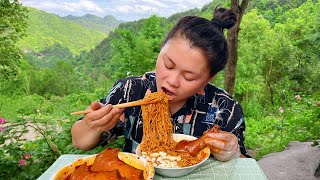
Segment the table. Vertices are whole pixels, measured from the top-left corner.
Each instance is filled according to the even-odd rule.
[[[221,162],[216,160],[211,156],[202,166],[196,169],[192,172],[182,177],[174,178],[162,177],[156,174],[154,178],[156,180],[172,180],[185,179],[218,180],[267,180],[266,176],[255,159],[249,158],[240,158],[231,160],[227,162]],[[79,158],[83,158],[89,155],[83,155],[67,154],[60,156],[37,180],[47,180],[51,179],[57,170]]]

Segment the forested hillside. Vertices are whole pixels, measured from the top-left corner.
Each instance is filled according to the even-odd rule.
[[[116,28],[117,28],[120,23],[120,21],[119,21],[112,16],[110,15],[106,16],[103,18],[98,17],[93,15],[87,14],[85,15],[80,17],[69,15],[62,18],[76,23],[88,29],[96,30],[108,34]]]
[[[59,44],[64,47],[68,48],[73,54],[78,54],[82,51],[87,51],[93,48],[105,38],[108,35],[100,31],[86,28],[78,24],[68,20],[66,20],[56,15],[32,8],[28,8],[29,12],[27,13],[28,19],[27,21],[28,25],[27,36],[18,42],[18,46],[25,52],[39,52],[50,46],[55,44]]]
[[[8,143],[0,147],[0,155],[5,158],[0,162],[0,174],[6,178],[13,174],[16,179],[35,179],[47,169],[61,154],[80,153],[91,154],[99,152],[105,147],[86,152],[75,149],[72,145],[70,133],[71,126],[79,117],[70,116],[70,112],[83,110],[93,101],[105,96],[117,79],[131,75],[140,75],[147,71],[153,70],[163,39],[168,31],[179,18],[186,15],[197,15],[210,19],[214,8],[219,5],[229,7],[230,2],[215,0],[201,9],[194,9],[178,13],[166,18],[155,16],[128,23],[122,23],[107,36],[103,33],[87,29],[77,24],[38,10],[30,9],[30,18],[26,21],[29,25],[27,36],[23,36],[24,20],[17,18],[22,16],[9,16],[8,12],[24,14],[23,6],[11,11],[14,7],[7,4],[6,12],[0,8],[1,13],[8,13],[1,18],[16,17],[15,36],[6,36],[0,40],[0,63],[0,118],[6,119],[4,123],[0,123],[0,144]],[[243,107],[246,125],[246,145],[253,157],[257,159],[272,152],[281,151],[292,141],[314,141],[320,138],[320,31],[320,2],[313,0],[251,0],[243,17],[239,34],[238,60],[234,96]],[[16,166],[25,153],[30,153],[32,158],[27,160],[27,166]],[[212,83],[223,88],[223,71],[214,78]],[[22,137],[29,131],[38,132],[38,137],[27,141]],[[123,138],[107,146],[122,148]],[[15,41],[20,38],[24,39],[15,47]]]
[[[121,77],[125,77],[127,75],[134,75],[141,74],[147,70],[153,70],[158,51],[160,50],[161,42],[170,25],[167,23],[166,19],[155,16],[151,16],[150,18],[128,23],[122,24],[115,31],[111,33],[109,37],[103,41],[94,49],[87,53],[83,53],[77,60],[79,69],[80,68],[87,73],[91,74],[91,77],[97,81],[103,77],[106,79],[110,79],[112,82]]]

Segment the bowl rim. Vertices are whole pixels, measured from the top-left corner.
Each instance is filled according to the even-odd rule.
[[[51,178],[53,180],[64,179],[70,175],[71,175],[75,168],[75,167],[85,164],[83,163],[87,163],[87,165],[92,165],[97,155],[98,154],[93,154],[85,157],[78,158],[71,162],[58,169],[53,175]]]
[[[70,175],[71,175],[75,168],[75,167],[85,164],[83,163],[87,163],[87,166],[89,166],[93,164],[96,158],[99,153],[95,154],[93,154],[83,157],[78,158],[60,168],[54,173],[50,179],[51,180],[57,180],[64,179]],[[139,160],[143,162],[144,166],[147,167],[146,161],[140,158]],[[128,152],[122,152],[125,153],[131,154],[138,157],[139,157],[137,154]],[[154,175],[155,174],[151,175],[154,176]]]
[[[196,167],[204,163],[210,156],[211,152],[209,147],[205,147],[205,148],[201,150],[198,154],[203,153],[205,153],[205,156],[202,161],[201,161],[196,164],[190,166],[182,167],[176,167],[172,168],[166,167],[162,167],[154,166],[155,169],[166,170],[181,170],[190,169],[194,167]],[[175,136],[178,137],[187,137],[191,139],[179,139],[180,141],[182,140],[193,140],[198,139],[197,137],[190,135],[177,133],[173,133],[172,135],[173,139]],[[143,158],[140,153],[138,155],[138,148],[140,144],[139,144],[136,149],[136,154],[141,157]],[[175,141],[178,142],[180,142],[179,141]]]

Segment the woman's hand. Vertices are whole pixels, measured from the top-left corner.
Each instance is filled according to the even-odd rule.
[[[211,152],[215,158],[221,161],[226,161],[231,160],[231,159],[240,157],[240,150],[238,142],[238,138],[233,134],[228,132],[222,131],[221,131],[217,133],[213,132],[208,132],[206,133],[206,137],[204,140],[206,144],[211,150]]]
[[[83,119],[86,123],[89,128],[96,131],[100,132],[107,131],[113,128],[117,123],[124,109],[125,108],[113,108],[111,104],[104,106],[100,103],[96,102],[92,102],[94,103],[91,103],[90,108],[94,111],[92,112],[87,114]]]
[[[78,148],[84,150],[89,150],[95,147],[99,144],[100,140],[100,136],[102,132],[107,131],[113,128],[117,123],[124,109],[122,108],[113,108],[111,104],[104,106],[98,102],[94,102],[86,109],[91,109],[93,111],[85,115],[83,119],[77,122],[73,125],[71,130],[72,138],[73,145]]]

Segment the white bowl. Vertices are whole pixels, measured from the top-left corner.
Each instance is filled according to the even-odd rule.
[[[204,156],[204,159],[200,162],[194,165],[186,167],[172,168],[167,168],[154,166],[155,172],[160,175],[168,177],[178,177],[183,176],[191,172],[200,166],[209,158],[210,154],[210,149],[207,147],[200,151],[198,155],[200,155]],[[173,134],[173,141],[174,139],[177,143],[178,142],[182,140],[194,140],[198,138],[189,135],[181,134]],[[135,152],[139,155],[141,155],[141,150],[140,152],[139,144]]]

